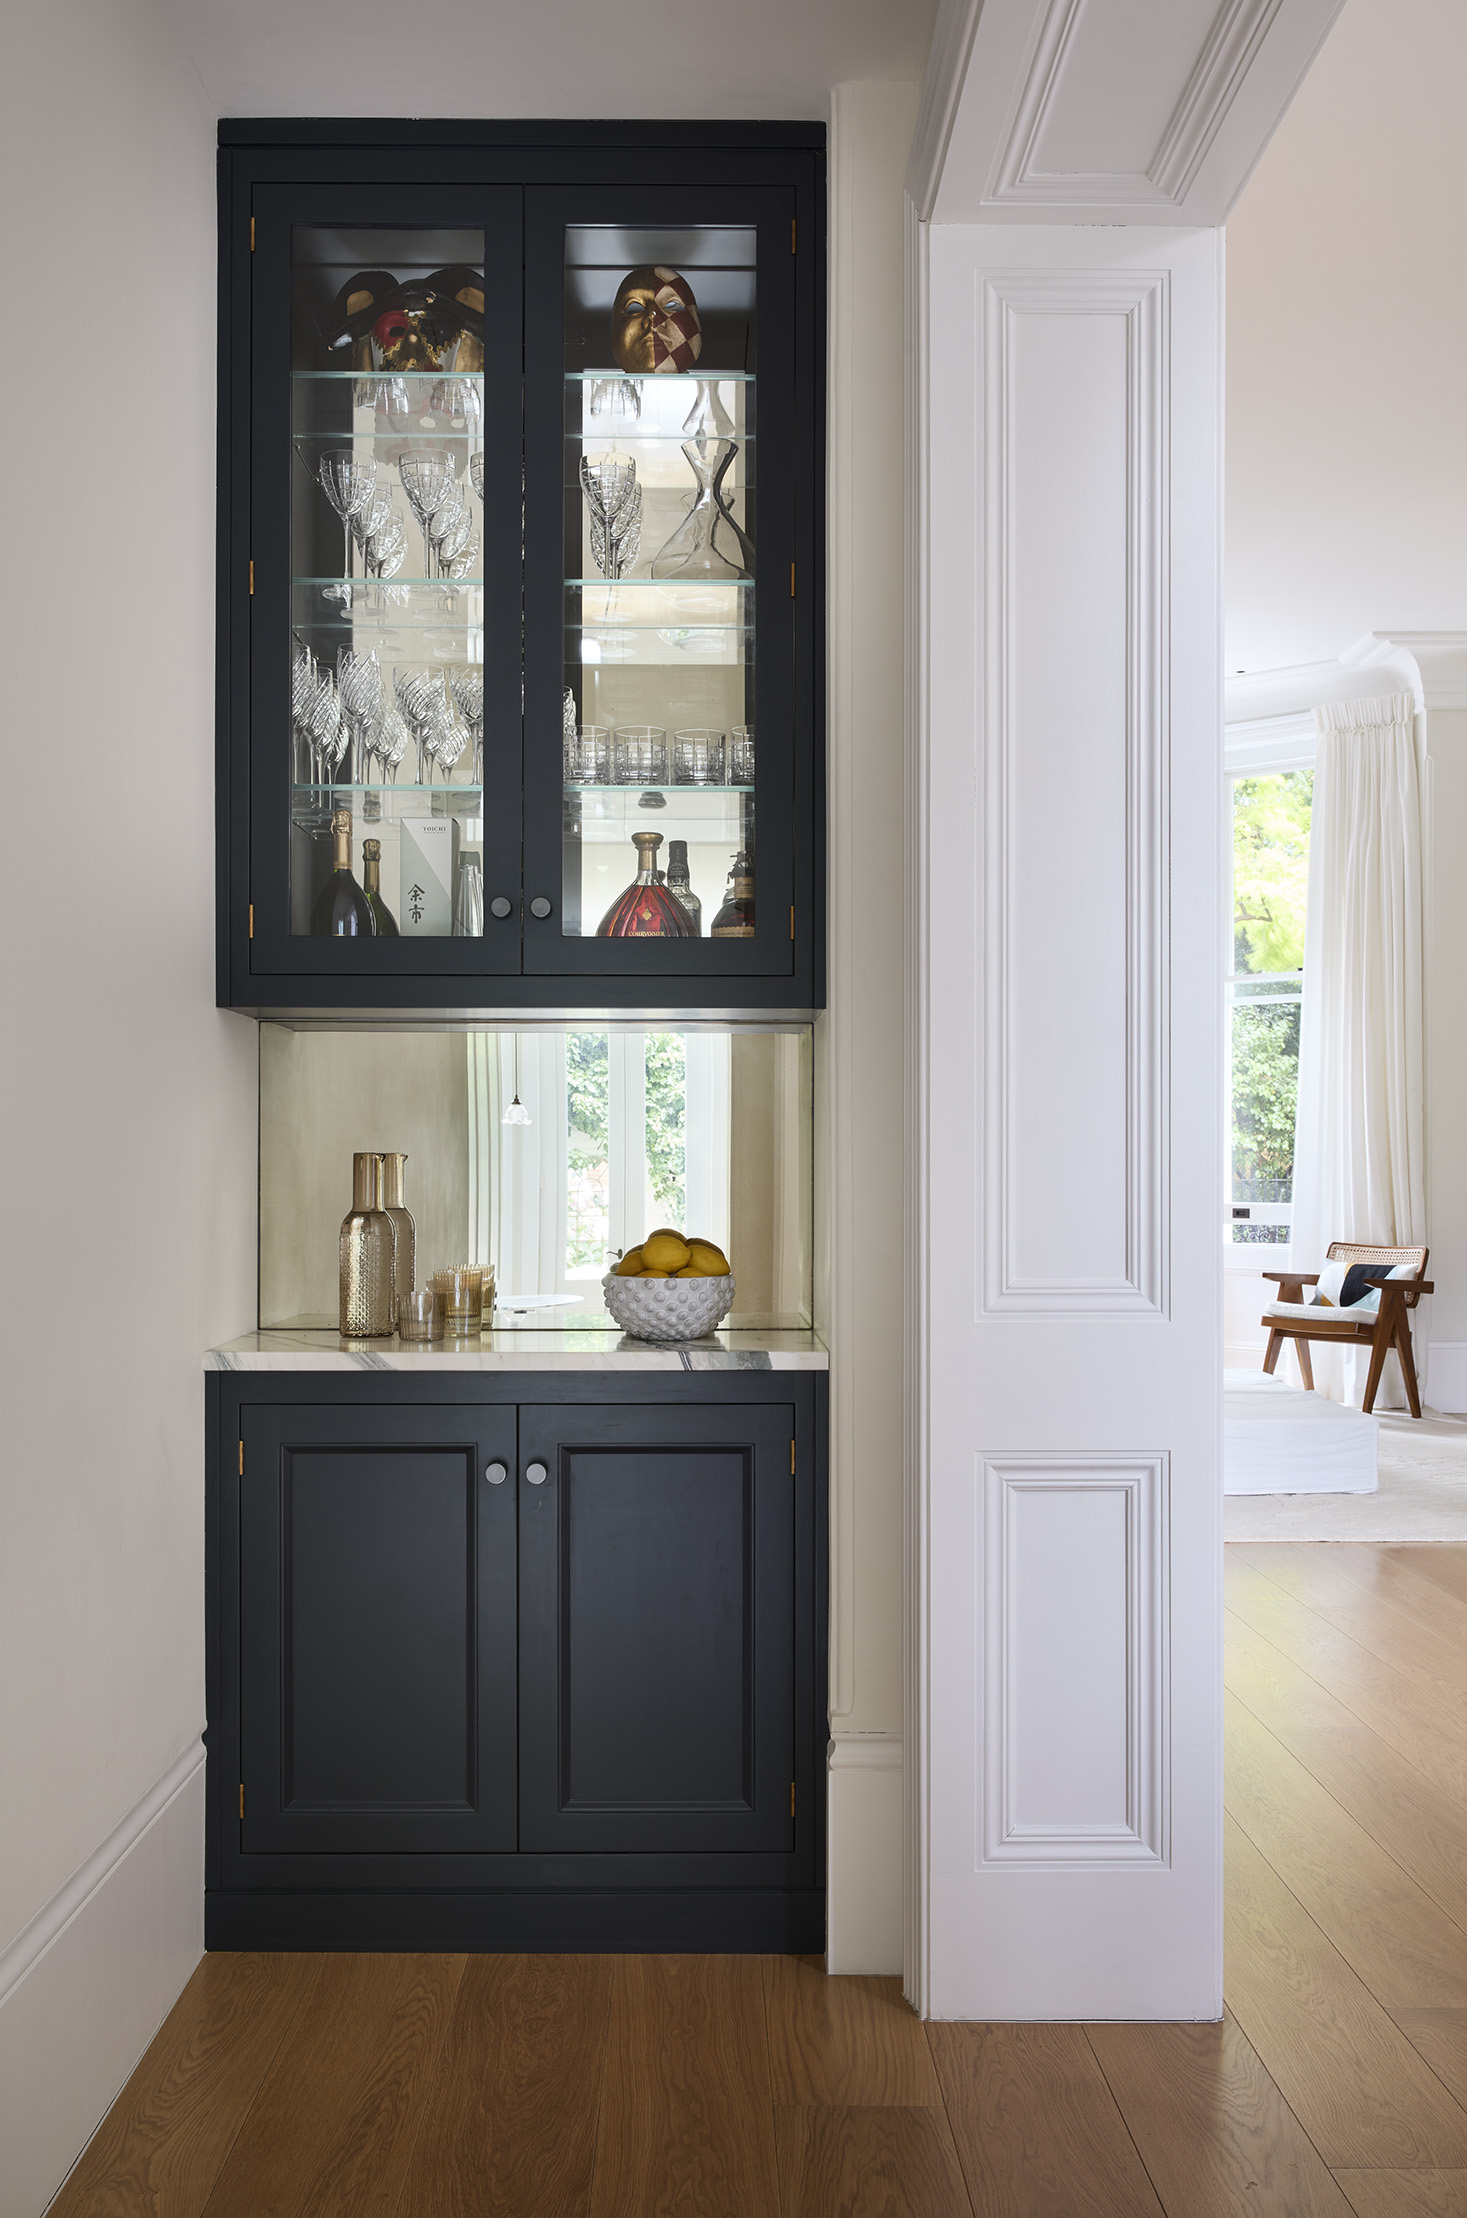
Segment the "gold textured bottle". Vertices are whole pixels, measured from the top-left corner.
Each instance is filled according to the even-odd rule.
[[[392,1220],[396,1233],[394,1311],[401,1297],[413,1291],[415,1283],[415,1221],[405,1204],[405,1167],[407,1155],[401,1152],[385,1152],[382,1159],[384,1166],[384,1210]]]
[[[396,1229],[384,1206],[384,1157],[379,1153],[356,1153],[353,1157],[353,1207],[342,1223],[339,1248],[339,1330],[344,1337],[381,1337],[395,1330]]]

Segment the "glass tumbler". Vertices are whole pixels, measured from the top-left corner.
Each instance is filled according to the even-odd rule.
[[[564,743],[565,766],[565,782],[570,786],[603,785],[610,781],[611,732],[609,727],[592,724],[578,726],[566,732]]]
[[[442,1318],[434,1291],[430,1288],[408,1292],[400,1296],[398,1307],[398,1337],[404,1341],[431,1341],[442,1337],[443,1327]]]
[[[725,781],[725,736],[722,731],[709,728],[686,728],[675,731],[673,757],[673,783],[685,786],[703,786],[722,785]]]
[[[478,1267],[453,1266],[433,1274],[432,1287],[442,1306],[444,1324],[448,1333],[461,1335],[478,1332],[481,1323],[482,1273]]]
[[[667,781],[667,749],[665,728],[648,726],[624,726],[616,728],[613,745],[613,782],[619,785],[664,785]]]
[[[755,783],[755,746],[753,725],[733,726],[730,737],[728,780],[730,785],[749,786]]]

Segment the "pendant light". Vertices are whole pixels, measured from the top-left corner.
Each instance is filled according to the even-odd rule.
[[[528,1111],[521,1102],[519,1095],[519,1039],[517,1031],[514,1036],[514,1093],[512,1101],[503,1113],[502,1122],[506,1126],[529,1125],[532,1121]]]

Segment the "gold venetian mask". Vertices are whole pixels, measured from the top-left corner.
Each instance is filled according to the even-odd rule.
[[[701,321],[692,289],[677,271],[661,266],[643,266],[628,273],[619,286],[612,311],[610,333],[612,356],[619,367],[633,375],[690,371],[702,351]]]

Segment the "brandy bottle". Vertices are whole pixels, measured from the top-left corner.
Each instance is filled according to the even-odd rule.
[[[686,840],[669,840],[668,863],[665,882],[668,890],[679,900],[691,919],[695,936],[701,936],[702,922],[702,902],[691,888]]]
[[[332,825],[335,849],[334,870],[316,898],[310,914],[310,933],[314,936],[373,936],[376,928],[373,912],[351,869],[352,818],[349,810],[339,809],[333,814]]]
[[[741,851],[735,855],[724,902],[710,925],[709,937],[753,937],[755,933],[754,877],[752,863],[748,855]]]
[[[697,936],[696,925],[676,894],[657,881],[656,856],[664,835],[656,832],[638,832],[631,835],[638,859],[637,875],[631,885],[615,900],[598,927],[597,936],[681,938]]]

